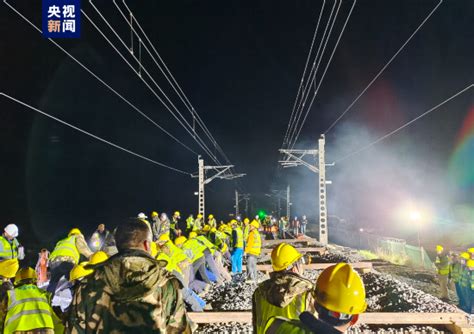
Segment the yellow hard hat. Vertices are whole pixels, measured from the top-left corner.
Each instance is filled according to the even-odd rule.
[[[196,238],[197,237],[197,233],[193,231],[189,233],[189,239]]]
[[[444,247],[440,245],[436,245],[436,251],[438,252],[442,252],[444,249]]]
[[[175,243],[176,246],[181,246],[185,241],[186,243],[187,239],[185,236],[181,236],[177,238],[176,238],[174,243]]]
[[[272,250],[271,257],[272,266],[274,271],[281,271],[286,269],[300,259],[303,255],[296,250],[292,245],[285,243],[281,243]]]
[[[154,211],[151,213],[151,217],[157,217],[158,216],[158,212]]]
[[[104,262],[108,259],[109,256],[105,252],[101,251],[98,251],[93,254],[92,255],[90,258],[89,264],[94,265]]]
[[[207,232],[211,230],[209,229],[211,229],[209,225],[206,224],[202,229],[203,232]]]
[[[213,228],[211,228],[210,232],[214,233],[218,231],[217,230],[214,226]]]
[[[8,259],[10,260],[5,260],[0,262],[0,276],[4,277],[5,278],[13,278],[17,272],[19,268],[19,263],[17,259]]]
[[[85,266],[90,263],[88,262],[82,262],[82,263],[75,265],[71,271],[69,276],[70,276],[69,280],[72,281],[79,279],[80,279],[93,273],[95,271],[92,269],[86,269]]]
[[[245,224],[248,224],[250,222],[249,218],[245,218],[244,221]]]
[[[238,222],[237,221],[236,219],[232,219],[230,222],[230,224],[234,224]]]
[[[14,280],[15,285],[17,285],[23,281],[28,279],[31,280],[35,281],[37,280],[37,276],[36,272],[33,268],[29,267],[25,268],[21,268],[20,270],[18,270],[15,276],[15,282]]]
[[[259,221],[254,220],[249,224],[252,226],[256,228],[257,230],[260,226],[261,225],[257,222]]]
[[[467,252],[472,254],[473,252],[474,254],[474,247],[472,247],[468,249]]]
[[[351,315],[363,313],[367,309],[367,304],[365,300],[365,289],[362,280],[357,272],[347,263],[339,263],[325,269],[318,278],[315,289],[315,299],[318,304],[330,311],[342,313]]]
[[[81,231],[77,228],[72,228],[74,229],[71,229],[68,235],[68,236],[77,235],[82,235]]]
[[[202,214],[198,214],[197,217],[197,218],[202,219],[203,218]]]
[[[460,254],[460,258],[462,258],[466,260],[466,261],[470,259],[470,254],[467,252],[463,252]]]
[[[164,242],[164,243],[170,240],[170,239],[169,235],[165,233],[166,234],[161,234],[158,239],[159,242]]]
[[[466,266],[470,268],[474,268],[474,260],[472,259],[470,259],[466,262]]]
[[[179,211],[175,211],[174,214],[174,216],[180,216],[180,212]]]
[[[213,214],[209,214],[208,218],[211,219],[215,218],[214,217],[214,215]]]

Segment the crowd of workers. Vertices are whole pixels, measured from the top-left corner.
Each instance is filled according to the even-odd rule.
[[[450,251],[449,253],[442,245],[436,245],[436,252],[437,254],[435,262],[441,291],[441,300],[450,301],[449,294],[449,288],[455,291],[458,299],[458,305],[460,308],[468,313],[474,313],[474,248],[470,248],[462,253]]]
[[[139,333],[146,332],[169,333],[191,333],[196,327],[188,317],[186,308],[199,312],[210,308],[203,299],[213,283],[218,286],[241,276],[244,256],[247,264],[246,282],[257,282],[257,262],[262,246],[261,233],[266,233],[269,224],[259,219],[234,219],[227,223],[218,223],[212,214],[206,220],[200,215],[182,220],[179,212],[175,212],[170,219],[163,213],[152,212],[150,221],[144,213],[120,223],[114,231],[109,231],[101,223],[88,242],[78,228],[71,229],[65,238],[59,240],[51,253],[44,249],[40,250],[37,268],[20,267],[19,260],[24,259],[24,251],[18,242],[18,226],[11,224],[6,226],[0,240],[0,330],[6,333]],[[341,263],[329,267],[320,274],[316,283],[303,278],[303,255],[289,244],[283,242],[272,249],[271,258],[273,270],[268,280],[260,282],[252,297],[253,328],[255,333],[341,333],[357,322],[359,316],[366,308],[364,285],[360,277],[349,264]],[[440,251],[436,262],[440,275],[444,275],[446,262],[452,279],[462,287],[461,281],[470,283],[470,288],[462,298],[463,306],[472,308],[474,285],[474,250],[470,249],[469,260],[459,262],[461,270],[451,260],[446,261],[444,250]],[[464,252],[460,257],[465,260]]]

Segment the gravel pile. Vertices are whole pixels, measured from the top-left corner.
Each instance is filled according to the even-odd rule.
[[[377,273],[368,273],[362,275],[366,290],[369,312],[457,312],[457,308],[442,301],[438,298],[414,288],[408,284],[395,279],[389,275]]]
[[[252,326],[251,324],[231,322],[232,323],[226,323],[204,324],[199,326],[195,333],[204,334],[210,333],[231,334],[249,334],[253,333]]]

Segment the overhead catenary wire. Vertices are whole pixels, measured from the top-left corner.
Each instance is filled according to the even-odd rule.
[[[292,111],[286,132],[284,138],[283,142],[282,147],[287,143],[287,139],[289,130],[291,127],[293,116],[295,112],[297,103],[299,100],[300,93],[302,88],[308,65],[311,58],[311,56],[314,44],[317,34],[324,9],[326,1],[327,0],[324,0],[320,12],[314,32],[310,47],[303,72],[300,83],[292,110]]]
[[[88,136],[122,151],[162,167],[184,175],[192,176],[192,173],[184,171],[149,158],[145,156],[123,147],[116,144],[103,138],[91,133],[65,121],[46,112],[34,107],[27,103],[13,97],[0,91],[0,95],[10,100],[30,109],[39,113],[53,120]]]
[[[450,101],[474,87],[474,84],[471,84],[459,91],[450,97],[441,102],[435,106],[428,110],[394,130],[382,136],[376,140],[340,158],[335,160],[336,164],[366,150],[380,142],[386,139],[407,127],[418,120],[422,118]]]
[[[198,153],[193,150],[161,126],[151,118],[135,105],[127,99],[121,94],[113,88],[101,78],[94,72],[72,55],[61,46],[57,42],[50,38],[47,40],[58,48],[70,58],[85,70],[104,86],[112,92],[124,102],[141,115],[146,119],[153,124],[160,130],[189,151],[198,156]],[[34,24],[14,7],[5,0],[4,3],[25,21],[36,30],[40,33],[43,31]]]
[[[328,62],[327,63],[323,73],[312,98],[310,103],[306,111],[306,113],[291,148],[293,148],[296,143],[299,136],[308,116],[314,101],[318,93],[325,76],[329,67],[331,63],[340,41],[354,9],[356,4],[357,0],[354,0],[354,1],[344,24],[335,45],[331,55]]]
[[[443,1],[444,0],[440,0],[439,2],[415,30],[390,59],[389,60],[376,75],[369,83],[353,101],[341,114],[328,128],[324,133],[327,134],[351,109],[372,85],[385,70],[412,39],[423,26],[430,18],[436,11]]]
[[[318,50],[319,58],[315,67],[313,63],[312,75],[308,79],[307,85],[308,89],[303,94],[303,98],[300,104],[298,118],[295,124],[295,126],[291,134],[289,141],[289,146],[293,147],[297,139],[298,138],[294,136],[297,134],[299,126],[298,126],[305,107],[306,103],[311,91],[312,82],[316,83],[317,73],[325,52],[328,43],[330,38],[342,4],[342,0],[341,0],[333,17],[330,15],[326,29],[330,26],[329,32],[326,34],[326,30],[323,35],[320,46],[324,43],[323,49],[319,55],[319,48]],[[301,125],[301,127],[304,123],[304,120]],[[335,4],[338,2],[336,0]],[[326,35],[326,39],[324,36]]]
[[[171,106],[171,108],[143,77],[139,75],[138,71],[134,67],[117,48],[98,26],[94,22],[82,8],[81,12],[84,16],[122,59],[153,94],[163,105],[184,129],[193,137],[192,131],[190,131],[191,126],[181,113],[179,111],[166,94],[146,69],[138,60],[136,56],[132,54],[132,56],[136,62],[140,65],[143,71],[151,80]],[[216,163],[221,163],[213,156],[212,152],[202,140],[199,136],[196,136],[195,141]],[[123,45],[126,47],[125,43],[98,10],[99,15],[103,18],[106,23]],[[90,1],[91,5],[96,8],[94,4]]]
[[[227,156],[213,136],[202,119],[193,106],[179,84],[176,80],[164,61],[157,50],[157,49],[148,36],[140,24],[135,15],[133,15],[133,21],[134,19],[136,25],[149,44],[162,65],[160,64],[144,44],[145,49],[171,86],[185,106],[186,106],[193,117],[193,121],[197,120],[198,124],[214,145],[216,145],[217,151],[223,156],[227,163],[232,164]],[[131,29],[136,34],[137,38],[139,35],[131,23],[129,23],[125,14],[115,0],[112,0],[115,6]],[[127,5],[125,0],[122,0],[123,4],[130,14],[132,15],[131,9]],[[196,131],[194,127],[192,131]]]

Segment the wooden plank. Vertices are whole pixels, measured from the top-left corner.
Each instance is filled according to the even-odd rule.
[[[467,323],[466,314],[460,313],[421,313],[383,312],[374,312],[361,314],[358,323],[364,324],[375,325],[379,324],[382,325],[450,325],[457,324],[457,326],[461,326],[465,329],[471,329]],[[226,323],[230,322],[251,323],[252,319],[252,313],[247,311],[238,312],[232,311],[234,312],[188,312],[188,314],[193,321],[197,323]]]
[[[303,267],[305,269],[318,270],[322,270],[332,265],[334,265],[337,263],[312,263],[310,264],[304,264]],[[355,269],[367,270],[371,270],[372,268],[372,263],[370,262],[359,262],[357,263],[350,263],[351,266]],[[257,270],[265,272],[269,272],[273,271],[272,265],[268,264],[260,264],[262,265],[257,265]],[[246,270],[246,267],[244,265],[243,270]]]
[[[299,248],[298,246],[297,250],[300,252],[312,253],[310,252],[323,254],[326,252],[326,248],[324,247],[305,247]],[[273,248],[262,248],[260,252],[268,254],[272,252]]]
[[[262,245],[265,246],[273,246],[284,242],[287,243],[291,244],[298,243],[304,243],[308,245],[308,244],[313,243],[313,244],[317,243],[317,240],[312,238],[302,238],[300,239],[286,239],[266,240],[262,240]]]

